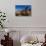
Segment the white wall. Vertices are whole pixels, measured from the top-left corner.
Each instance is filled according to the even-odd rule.
[[[3,12],[4,10],[7,14],[8,21],[6,25],[8,27],[46,27],[46,0],[31,0],[33,1],[29,0],[16,0],[18,1],[14,0],[3,0],[5,1],[1,0],[0,1],[0,11],[2,9]],[[15,14],[15,5],[18,4],[29,4],[27,5],[32,4],[32,17],[16,17]]]
[[[33,10],[32,14],[33,12],[32,19],[32,26],[35,26],[46,27],[46,2],[45,4],[46,0],[34,0],[32,1],[33,3]]]
[[[31,1],[31,0],[4,0],[4,1],[3,0],[0,0],[0,10],[1,10],[3,11],[6,12],[7,18],[8,20],[7,23],[5,23],[6,27],[27,27],[27,28],[16,28],[17,30],[24,30],[25,31],[25,30],[32,30],[33,31],[33,30],[39,30],[39,31],[43,31],[44,30],[45,32],[46,28],[43,28],[43,27],[46,27],[46,0],[33,0]],[[15,16],[15,6],[16,4],[28,4],[29,5],[29,4],[32,4],[32,17],[17,17]],[[33,28],[29,28],[29,27],[33,27]],[[42,28],[39,28],[39,27],[42,27]],[[37,26],[38,28],[36,28]],[[35,28],[34,27],[35,27]],[[15,28],[14,29],[15,29]]]
[[[13,13],[11,14],[14,14],[15,9],[14,9],[16,4],[28,4],[32,4],[32,17],[15,17],[14,19],[14,15],[12,15],[14,20],[15,21],[12,21],[13,26],[16,27],[14,26],[20,27],[24,27],[22,26],[26,27],[30,27],[32,26],[35,27],[33,26],[40,27],[38,26],[43,27],[41,26],[45,27],[44,26],[46,27],[46,2],[45,4],[46,0],[42,1],[44,0],[31,0],[33,1],[29,0],[23,0],[25,1],[21,0],[17,0],[19,1],[13,0],[11,2],[11,10]],[[31,3],[31,2],[32,2],[33,3]],[[13,22],[14,22],[14,23],[13,24]]]

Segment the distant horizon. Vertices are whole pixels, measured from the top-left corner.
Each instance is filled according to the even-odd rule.
[[[30,10],[32,9],[32,5],[16,5],[15,7],[17,12],[18,11],[27,10],[31,9]],[[24,9],[27,7],[29,9]]]

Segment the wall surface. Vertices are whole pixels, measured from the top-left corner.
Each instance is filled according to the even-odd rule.
[[[6,27],[46,27],[46,0],[42,1],[44,0],[31,0],[33,1],[29,0],[16,0],[18,1],[14,0],[3,0],[5,1],[1,0],[0,1],[0,10],[5,11],[7,16],[7,20],[8,20],[6,24]],[[25,4],[29,5],[30,4],[31,5],[32,3],[32,17],[16,17],[15,14],[15,9],[16,11],[15,6],[17,4]]]

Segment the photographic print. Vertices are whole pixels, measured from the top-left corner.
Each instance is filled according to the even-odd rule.
[[[17,5],[15,6],[16,10],[15,15],[18,16],[32,16],[32,5]]]

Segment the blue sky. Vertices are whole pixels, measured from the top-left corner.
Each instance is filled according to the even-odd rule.
[[[17,5],[15,6],[16,10],[16,11],[20,11],[26,9],[24,8],[28,7],[28,9],[32,9],[32,6],[30,5]]]

